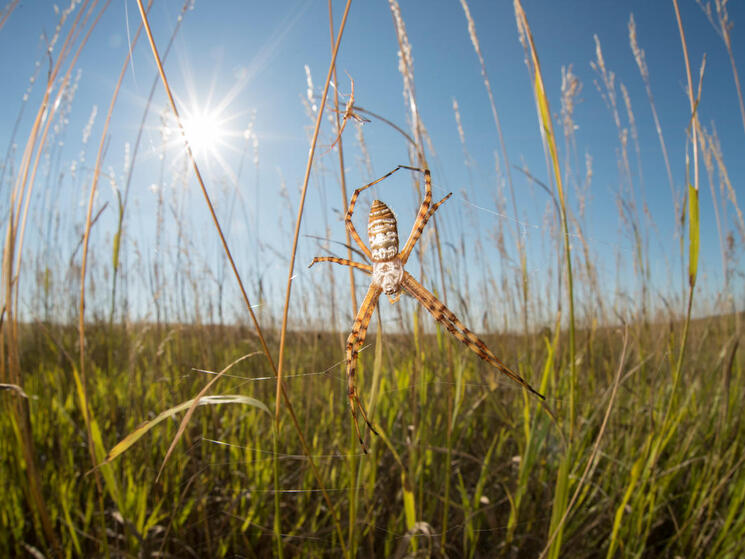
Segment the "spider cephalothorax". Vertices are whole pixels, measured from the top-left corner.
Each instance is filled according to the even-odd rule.
[[[366,414],[355,385],[355,374],[358,352],[364,343],[368,325],[381,293],[387,294],[392,303],[397,301],[403,290],[417,300],[455,337],[478,355],[500,371],[538,396],[545,399],[523,379],[503,364],[488,348],[483,341],[472,332],[440,301],[409,274],[405,272],[404,267],[427,222],[441,204],[449,198],[450,194],[431,206],[432,192],[430,170],[401,165],[382,177],[355,190],[345,217],[345,223],[349,233],[364,253],[372,262],[372,266],[365,264],[335,257],[315,257],[310,266],[317,262],[333,262],[362,270],[372,276],[372,281],[358,312],[346,345],[346,355],[348,395],[357,434],[363,449],[366,453],[366,447],[360,432],[357,417],[358,408],[371,430],[376,432]],[[400,252],[396,218],[388,206],[376,199],[371,206],[368,228],[370,249],[363,242],[351,221],[357,198],[362,191],[380,182],[402,168],[423,173],[425,181],[425,195],[419,210],[411,233],[404,247]]]

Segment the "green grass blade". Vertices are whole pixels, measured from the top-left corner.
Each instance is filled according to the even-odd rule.
[[[115,459],[128,449],[154,427],[166,419],[172,417],[181,412],[190,408],[194,403],[196,399],[192,399],[164,411],[153,419],[143,423],[130,433],[110,450],[106,456],[104,464],[108,463]],[[263,403],[251,397],[239,395],[214,395],[210,396],[205,396],[199,399],[198,406],[209,405],[232,404],[241,404],[253,406],[267,413],[270,413],[268,407]]]
[[[73,368],[73,374],[80,407],[85,420],[90,426],[90,432],[96,460],[100,460],[105,454],[105,447],[100,429],[98,423],[90,410],[80,374],[76,368]],[[101,472],[107,488],[112,498],[116,503],[121,512],[124,510],[117,482],[110,467],[105,466],[105,460]]]
[[[563,528],[560,523],[567,506],[570,480],[569,479],[571,458],[568,450],[561,460],[557,474],[549,533],[552,534],[558,532],[549,549],[548,554],[548,559],[557,559],[560,555],[561,548],[563,537]]]
[[[401,475],[404,509],[407,532],[413,532],[416,522],[416,517],[415,498],[412,485],[405,471],[402,471]],[[412,538],[411,541],[412,551],[416,551],[416,538]]]
[[[699,250],[699,232],[700,228],[699,219],[699,200],[698,191],[689,183],[688,187],[689,203],[689,284],[692,289],[696,283]]]
[[[636,460],[632,467],[630,480],[621,502],[617,508],[615,513],[611,537],[611,542],[608,550],[607,557],[609,559],[613,557],[618,544],[618,534],[626,507],[629,500],[633,494],[639,478],[645,458],[643,456]]]

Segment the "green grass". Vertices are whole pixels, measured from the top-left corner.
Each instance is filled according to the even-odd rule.
[[[374,419],[400,458],[373,436],[370,455],[361,457],[351,430],[341,365],[322,375],[287,378],[289,393],[345,529],[354,530],[353,551],[363,556],[388,556],[399,548],[410,526],[419,550],[443,550],[450,556],[538,555],[547,541],[558,469],[568,468],[568,494],[574,491],[602,421],[622,341],[622,329],[595,329],[576,333],[583,374],[578,379],[578,439],[569,462],[555,426],[533,401],[509,384],[488,382],[494,373],[460,346],[453,348],[461,373],[457,412],[448,416],[445,348],[431,335],[419,340],[423,359],[417,363],[408,336],[384,336]],[[43,493],[66,556],[99,554],[104,536],[113,555],[163,550],[173,555],[224,556],[271,556],[273,547],[272,416],[250,405],[230,404],[199,407],[159,482],[154,480],[178,424],[170,419],[158,425],[112,463],[113,477],[122,496],[119,507],[105,490],[103,522],[98,516],[96,480],[89,472],[84,420],[77,403],[69,364],[58,360],[55,344],[74,344],[74,331],[53,326],[23,328],[21,342],[28,370],[24,390],[35,397],[28,402]],[[592,557],[616,550],[624,556],[737,556],[743,547],[745,485],[745,434],[738,409],[744,395],[742,358],[731,360],[733,316],[698,320],[691,326],[693,346],[685,364],[679,402],[667,423],[663,423],[675,363],[665,350],[680,333],[680,323],[656,324],[656,336],[631,328],[630,346],[610,420],[599,447],[599,459],[584,483],[564,529],[563,548],[574,557]],[[248,350],[250,331],[235,328],[143,327],[113,332],[105,325],[89,328],[90,354],[102,357],[91,373],[90,406],[109,446],[134,430],[141,421],[194,396],[208,379],[188,368],[203,363],[229,363]],[[285,550],[291,557],[341,553],[333,524],[288,421],[282,421],[278,438],[282,529]],[[27,508],[11,415],[4,414],[0,421],[4,505],[0,548],[5,555],[24,554],[24,543],[44,548]],[[288,371],[321,371],[340,357],[339,334],[290,334]],[[275,382],[222,378],[218,393],[249,393],[262,402],[272,402]],[[447,535],[441,540],[438,530],[444,506],[442,489],[446,472],[453,477]],[[253,357],[228,373],[259,378],[272,374],[260,358]],[[546,347],[521,369],[531,378],[541,378],[552,339],[546,338]],[[560,394],[565,379],[548,369],[548,394]],[[569,411],[566,400],[549,398],[562,426]],[[566,369],[567,351],[558,349],[553,370]],[[451,468],[445,461],[449,420],[452,424]],[[349,518],[349,490],[355,487],[357,504],[354,516]],[[419,402],[417,428],[412,429],[412,396]],[[372,370],[364,368],[360,384],[370,387]],[[505,340],[487,340],[497,351],[506,352]],[[373,352],[363,352],[363,366],[373,366]],[[533,340],[514,337],[508,344],[521,347]],[[417,367],[417,386],[409,385]]]

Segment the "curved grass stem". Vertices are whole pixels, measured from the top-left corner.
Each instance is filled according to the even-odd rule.
[[[260,341],[264,353],[277,378],[277,402],[276,409],[278,415],[280,395],[284,399],[305,455],[325,500],[337,531],[344,556],[348,557],[348,552],[343,540],[341,529],[335,508],[331,501],[301,429],[291,403],[281,380],[282,349],[283,345],[281,340],[280,347],[279,368],[275,365],[263,334],[223,232],[190,145],[186,136],[184,128],[154,40],[147,16],[141,0],[137,0],[140,13],[148,38],[157,68],[171,107],[184,140],[187,153],[207,206],[225,253],[228,259]],[[332,68],[335,61],[336,52],[351,1],[348,0],[332,63]],[[311,151],[306,179],[306,189],[312,157]],[[286,322],[281,333],[284,341]],[[288,301],[289,295],[290,281],[288,279]],[[285,308],[285,317],[289,309]],[[278,455],[274,453],[275,461]],[[320,124],[320,115],[317,129]]]

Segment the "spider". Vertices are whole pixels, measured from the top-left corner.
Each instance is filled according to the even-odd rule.
[[[309,267],[318,262],[329,262],[352,267],[363,271],[372,277],[370,286],[357,314],[346,344],[346,361],[347,391],[357,436],[365,454],[367,449],[360,432],[357,414],[358,409],[372,433],[378,434],[369,419],[356,388],[355,375],[358,352],[364,343],[368,326],[381,294],[385,293],[391,303],[396,303],[404,291],[415,299],[456,338],[484,360],[543,400],[544,396],[531,387],[525,380],[502,363],[489,349],[483,341],[472,332],[440,301],[407,272],[404,267],[427,222],[435,212],[453,193],[448,194],[440,201],[431,206],[432,191],[430,170],[400,165],[378,179],[355,190],[345,216],[345,224],[355,242],[372,262],[372,266],[366,264],[331,256],[315,257]],[[370,249],[365,245],[353,225],[352,217],[357,198],[361,192],[391,176],[401,168],[424,173],[425,193],[409,238],[400,252],[396,218],[387,205],[377,199],[372,202],[369,216],[368,229]]]

